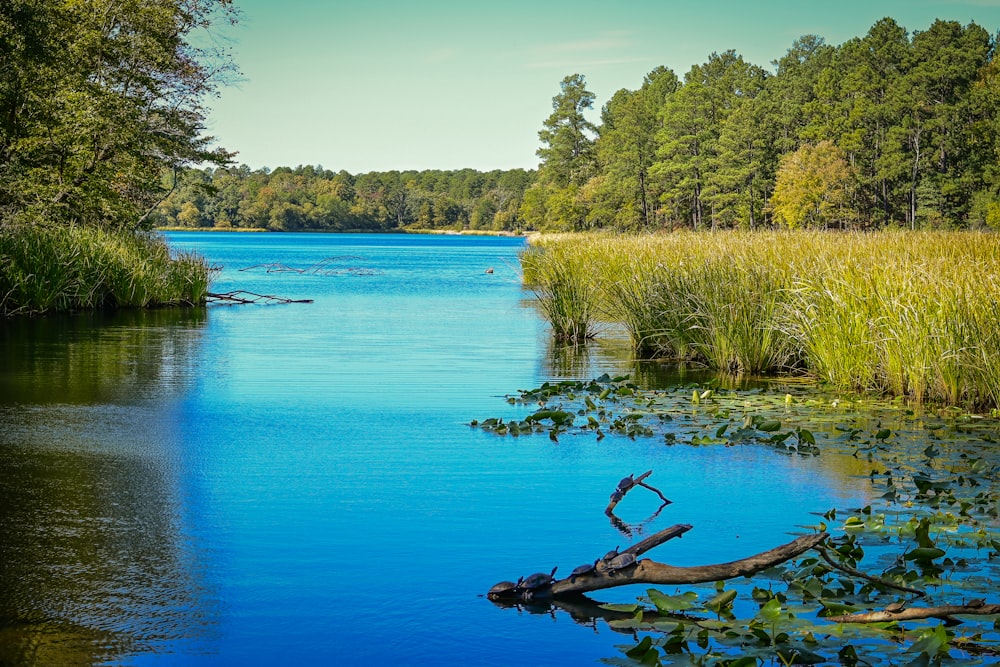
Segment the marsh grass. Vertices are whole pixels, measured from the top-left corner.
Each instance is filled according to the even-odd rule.
[[[737,374],[808,373],[838,388],[974,406],[1000,405],[1000,236],[986,232],[925,232],[835,233],[772,231],[626,236],[602,234],[541,236],[522,257],[526,284],[534,291],[546,316],[557,313],[562,331],[570,319],[576,331],[593,331],[597,321],[606,320],[623,323],[639,356],[672,359]]]
[[[571,249],[554,248],[544,251],[528,250],[522,254],[521,261],[527,284],[536,296],[541,307],[552,328],[554,338],[560,342],[580,343],[592,337],[595,332],[597,293],[595,268],[588,258],[577,255]]]
[[[189,253],[174,257],[161,237],[151,234],[77,227],[30,226],[1,226],[0,231],[0,311],[3,315],[34,314],[57,311],[156,306],[203,303],[208,288],[209,270],[203,259]]]

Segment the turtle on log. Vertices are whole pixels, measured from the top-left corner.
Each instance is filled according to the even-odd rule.
[[[530,600],[536,597],[542,597],[547,590],[555,580],[554,575],[559,566],[555,566],[550,573],[535,573],[521,580],[517,588],[524,600]]]
[[[517,582],[503,581],[499,582],[489,589],[486,597],[491,600],[495,600],[513,598],[517,595],[517,590],[523,579],[519,579]]]
[[[601,561],[598,559],[591,563],[586,563],[576,567],[570,574],[570,581],[574,582],[576,577],[592,574],[596,570],[597,564]]]
[[[606,570],[610,573],[625,569],[636,564],[636,558],[634,554],[626,552],[618,555],[606,563]]]

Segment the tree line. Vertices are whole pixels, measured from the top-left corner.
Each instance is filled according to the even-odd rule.
[[[732,51],[714,53],[680,77],[667,67],[653,69],[637,90],[620,89],[602,107],[598,123],[589,119],[596,99],[580,73],[564,77],[541,132],[538,171],[392,171],[354,175],[311,167],[251,171],[246,167],[187,171],[178,178],[176,189],[156,211],[155,222],[163,225],[254,227],[289,230],[432,229],[546,230],[800,227],[865,229],[892,226],[915,228],[1000,227],[1000,115],[1000,71],[995,61],[996,39],[977,24],[937,20],[927,30],[910,33],[891,18],[884,18],[863,36],[833,47],[816,35],[801,36],[768,71]]]
[[[998,79],[994,38],[979,25],[937,20],[926,30],[910,34],[890,17],[877,22],[867,34],[834,48],[813,34],[797,39],[769,73],[733,52],[713,53],[706,63],[693,66],[682,79],[662,66],[649,73],[638,90],[620,90],[602,107],[600,125],[590,125],[583,114],[595,100],[582,75],[566,76],[541,134],[539,179],[526,194],[523,211],[528,224],[564,229],[693,227],[700,228],[777,226],[871,228],[889,226],[926,227],[1000,226],[1000,181],[998,177]]]
[[[173,191],[157,209],[151,220],[155,225],[164,226],[267,229],[274,231],[383,231],[413,229],[520,231],[525,226],[518,211],[525,192],[535,179],[534,172],[521,169],[484,172],[471,169],[373,172],[354,175],[342,170],[336,173],[318,166],[251,170],[246,164],[238,167],[192,169],[167,177],[176,183]]]

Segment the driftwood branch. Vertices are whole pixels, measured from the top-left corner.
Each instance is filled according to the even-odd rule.
[[[660,490],[646,483],[644,480],[650,476],[653,471],[649,470],[637,477],[630,475],[619,482],[617,487],[610,496],[609,503],[605,510],[606,515],[611,516],[616,506],[633,487],[640,486],[652,491],[658,495],[665,505],[672,502],[664,496]]]
[[[870,623],[927,619],[936,618],[952,622],[957,622],[952,617],[958,615],[1000,615],[1000,604],[986,604],[981,601],[973,601],[962,605],[948,605],[932,607],[910,607],[895,611],[884,610],[828,617],[828,621],[843,623]]]
[[[292,299],[270,295],[263,295],[241,290],[223,293],[206,293],[206,300],[213,302],[217,302],[237,304],[250,304],[254,303],[277,304],[306,303],[313,303],[312,299]]]
[[[817,533],[798,538],[776,548],[739,560],[721,564],[685,567],[672,566],[646,559],[626,568],[611,571],[606,567],[598,567],[591,573],[559,580],[552,583],[551,592],[553,597],[581,594],[591,591],[632,584],[655,584],[662,585],[706,583],[752,575],[792,559],[813,548],[827,537],[827,533]],[[637,555],[642,552],[635,548],[648,542],[653,545],[642,549],[647,550],[667,539],[681,535],[691,527],[682,525],[672,527],[660,532],[681,530],[663,539],[659,533],[623,551]]]

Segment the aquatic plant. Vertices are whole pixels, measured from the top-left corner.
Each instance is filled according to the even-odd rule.
[[[589,271],[583,257],[557,249],[541,252],[530,248],[520,256],[524,273],[531,276],[529,284],[552,328],[553,334],[557,341],[579,343],[594,336],[595,312],[598,297],[595,275]]]
[[[578,620],[584,613],[636,638],[612,664],[664,664],[731,665],[839,663],[857,665],[903,660],[909,664],[981,665],[982,656],[995,656],[1000,637],[995,619],[1000,608],[992,582],[1000,552],[1000,467],[992,454],[1000,435],[1000,423],[953,408],[913,409],[899,402],[857,402],[834,397],[796,383],[760,390],[728,390],[716,385],[687,385],[665,390],[643,390],[625,377],[602,376],[593,380],[549,382],[507,397],[507,401],[527,414],[473,422],[473,426],[505,437],[547,433],[550,438],[619,436],[660,439],[664,446],[768,446],[788,455],[849,466],[852,474],[869,479],[872,502],[864,507],[815,508],[816,524],[796,527],[804,533],[818,531],[830,534],[816,549],[745,582],[734,580],[665,591],[651,589],[635,603],[590,605],[577,601],[565,607]]]
[[[67,227],[36,225],[0,226],[0,313],[5,315],[116,307],[141,307],[203,303],[209,282],[209,268],[202,257],[188,253],[173,256],[162,237],[147,233],[71,226]]]
[[[875,234],[772,231],[623,235],[597,234],[540,236],[522,256],[525,285],[535,293],[558,338],[580,326],[591,332],[598,321],[624,324],[637,355],[694,363],[737,374],[807,373],[839,388],[981,407],[1000,407],[1000,346],[996,345],[1000,319],[1000,237],[992,233],[954,232],[880,232]]]

